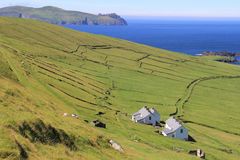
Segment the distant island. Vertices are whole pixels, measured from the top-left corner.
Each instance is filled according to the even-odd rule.
[[[55,7],[49,6],[44,7],[40,8],[35,8],[20,6],[12,6],[10,7],[0,8],[0,16],[11,17],[22,18],[39,20],[47,22],[52,24],[63,25],[67,24],[80,25],[127,25],[127,21],[115,13],[107,14],[99,14],[97,15],[86,13],[75,11],[70,11]]]

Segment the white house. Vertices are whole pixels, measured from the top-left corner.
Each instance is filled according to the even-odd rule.
[[[160,122],[160,114],[156,111],[157,110],[153,108],[149,108],[145,106],[145,107],[142,108],[137,112],[132,115],[132,121],[133,121],[137,123],[141,123],[145,124],[157,126],[155,125]]]
[[[174,138],[176,138],[184,140],[188,140],[188,130],[178,121],[174,118],[172,117],[170,117],[166,122],[164,130],[162,132],[163,135],[166,136]]]

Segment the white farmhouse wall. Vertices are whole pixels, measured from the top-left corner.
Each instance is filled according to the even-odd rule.
[[[176,138],[187,140],[188,140],[188,130],[186,128],[182,127],[181,127],[177,130],[176,131]],[[181,129],[183,131],[181,134]]]
[[[146,117],[145,117],[143,121],[145,122],[143,123],[149,124],[156,125],[156,123],[160,121],[160,116],[156,116],[150,115]],[[151,117],[151,118],[150,119],[150,117]]]
[[[158,115],[152,116],[154,115],[151,115],[144,117],[142,120],[138,121],[135,120],[133,115],[132,120],[133,121],[140,123],[149,124],[156,125],[156,123],[160,122],[160,116]]]
[[[180,139],[184,140],[188,140],[188,130],[186,128],[182,127],[179,128],[174,132],[167,135],[169,137]],[[183,132],[181,134],[181,128]]]

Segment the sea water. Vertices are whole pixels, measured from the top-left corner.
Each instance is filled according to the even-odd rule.
[[[66,25],[64,26],[72,29],[96,34],[100,34],[123,39],[152,46],[169,50],[194,55],[200,54],[205,51],[221,51],[236,52],[240,52],[240,20],[165,20],[136,20],[130,19],[132,20],[128,20],[128,26],[90,26],[84,25],[80,26],[72,25]]]

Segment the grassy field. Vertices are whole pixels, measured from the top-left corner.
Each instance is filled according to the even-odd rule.
[[[100,159],[104,160],[125,159],[153,160],[157,159],[172,160],[189,160],[197,158],[188,154],[189,150],[200,148],[206,152],[206,159],[213,160],[236,160],[240,158],[240,119],[239,98],[240,67],[217,62],[199,57],[194,57],[103,36],[78,32],[41,22],[20,19],[0,18],[0,113],[0,159]],[[142,125],[131,122],[131,114],[145,105],[156,108],[161,114],[161,120],[166,120],[170,114],[174,114],[184,122],[190,134],[196,141],[196,143],[167,138],[155,133],[156,129],[151,126]],[[108,146],[108,139],[116,140],[123,148],[125,153],[119,153]],[[107,129],[98,129],[85,122],[98,119],[107,124]],[[70,114],[75,113],[79,115],[79,119],[62,116],[65,112]],[[97,112],[105,112],[100,117]]]

